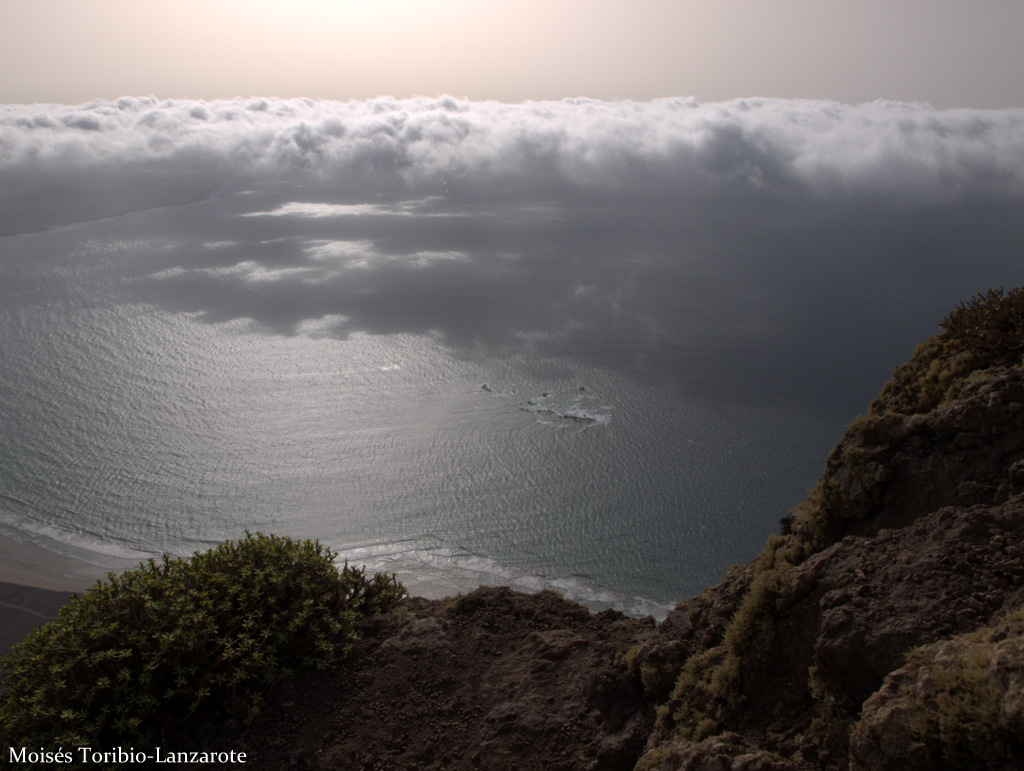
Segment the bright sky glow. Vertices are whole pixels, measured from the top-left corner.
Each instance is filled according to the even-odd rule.
[[[510,102],[582,96],[601,99],[637,99],[691,95],[704,102],[744,97],[827,98],[852,103],[883,99],[929,102],[938,107],[1024,107],[1024,49],[1018,42],[1024,23],[1024,4],[1017,0],[863,0],[852,2],[812,0],[465,0],[179,0],[172,4],[133,0],[0,0],[0,103],[78,102],[132,95],[208,99],[258,95],[346,100],[388,95],[398,97],[450,95]]]

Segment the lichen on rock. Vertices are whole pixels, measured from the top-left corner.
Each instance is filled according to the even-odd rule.
[[[857,771],[933,769],[952,764],[958,767],[1018,768],[1024,749],[1024,609],[1019,609],[992,626],[918,648],[909,655],[907,664],[889,674],[882,688],[864,703],[863,715],[852,736],[850,746],[851,768]]]

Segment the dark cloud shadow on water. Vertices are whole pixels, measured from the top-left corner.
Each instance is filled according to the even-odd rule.
[[[937,110],[927,105],[883,101],[851,106],[824,100],[741,99],[704,105],[691,98],[605,102],[586,99],[509,104],[426,97],[345,102],[259,98],[210,101],[127,99],[75,106],[11,105],[0,119],[3,174],[71,174],[178,175],[224,184],[229,193],[209,205],[179,206],[139,219],[143,242],[159,227],[173,246],[121,264],[115,280],[125,296],[216,323],[247,318],[270,334],[295,335],[316,321],[319,333],[431,334],[465,355],[529,352],[620,371],[642,383],[673,384],[686,396],[797,405],[849,419],[955,303],[991,285],[1021,284],[1018,262],[1024,235],[1018,214],[1024,190],[1024,110]],[[148,184],[132,184],[98,197],[130,203]],[[328,204],[331,209],[279,211],[287,203]],[[129,217],[118,223],[119,238],[130,230]]]
[[[320,319],[316,332],[344,338],[353,333],[436,335],[457,354],[510,356],[529,352],[620,372],[643,384],[675,386],[688,397],[795,406],[831,417],[857,414],[917,342],[938,331],[937,322],[955,303],[988,286],[1019,282],[1017,258],[1024,234],[1013,207],[1005,202],[889,208],[875,204],[825,205],[797,196],[752,193],[691,196],[658,192],[621,196],[484,195],[371,202],[358,210],[318,210],[306,191],[306,208],[294,213],[234,218],[225,247],[209,249],[196,244],[158,256],[128,285],[133,296],[171,311],[196,313],[210,324],[248,318],[266,332],[293,336]]]

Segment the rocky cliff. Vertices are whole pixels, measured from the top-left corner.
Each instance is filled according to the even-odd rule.
[[[607,612],[594,615],[551,594],[527,596],[490,588],[439,603],[417,600],[368,629],[353,665],[337,677],[291,681],[278,691],[270,709],[246,731],[215,729],[205,739],[249,747],[257,767],[499,769],[860,769],[1021,768],[1024,760],[1024,291],[979,295],[943,320],[944,332],[923,344],[837,444],[817,485],[752,563],[732,568],[719,584],[680,606],[660,625]]]
[[[1024,583],[1024,292],[991,292],[963,305],[943,321],[945,332],[919,347],[832,451],[820,481],[752,564],[731,570],[724,581],[684,608],[690,624],[673,659],[655,647],[641,651],[636,659],[670,671],[681,658],[682,666],[637,768],[643,769],[696,768],[1019,768],[1024,757],[1021,613]]]

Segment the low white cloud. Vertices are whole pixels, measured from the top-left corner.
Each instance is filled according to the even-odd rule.
[[[295,201],[282,204],[272,210],[265,211],[247,212],[241,215],[245,217],[281,217],[286,216],[319,219],[328,218],[366,216],[364,215],[385,216],[447,217],[467,215],[445,211],[432,211],[431,208],[437,205],[444,199],[438,195],[427,199],[407,201],[390,204],[374,204],[368,203],[344,204],[309,201]]]
[[[350,216],[360,216],[368,214],[386,214],[390,213],[386,207],[374,204],[334,204],[310,202],[289,202],[269,211],[249,212],[241,215],[247,217],[276,216],[294,216],[312,218],[324,218]]]
[[[316,241],[309,244],[305,250],[306,254],[314,260],[330,263],[347,263],[364,260],[378,252],[370,240],[333,240],[331,241]]]
[[[326,314],[320,317],[304,320],[296,326],[296,333],[308,336],[314,338],[322,338],[331,336],[337,334],[338,330],[343,329],[350,319],[345,316],[334,314]]]
[[[212,268],[195,268],[191,269],[173,268],[153,274],[152,278],[176,278],[184,275],[201,276],[216,280],[229,279],[247,283],[270,283],[296,279],[307,280],[319,278],[319,271],[309,266],[286,268],[270,268],[253,261],[243,261],[231,266]]]
[[[372,242],[365,240],[357,241],[314,241],[305,248],[306,255],[324,268],[324,277],[337,275],[340,271],[355,269],[373,269],[380,268],[388,264],[399,265],[406,268],[427,268],[444,262],[469,263],[473,260],[466,252],[452,250],[421,250],[406,254],[391,254],[380,251]]]
[[[881,101],[853,106],[828,101],[756,99],[704,104],[683,97],[646,102],[574,100],[512,104],[462,101],[448,97],[341,102],[264,99],[203,102],[128,98],[82,105],[0,105],[0,170],[139,167],[213,169],[222,179],[301,176],[342,189],[401,191],[403,195],[441,195],[471,190],[474,195],[570,191],[609,192],[742,190],[826,198],[876,198],[912,202],[947,202],[973,195],[1000,196],[1024,194],[1024,110],[935,109],[927,105]],[[365,213],[354,210],[274,212],[316,216]]]

